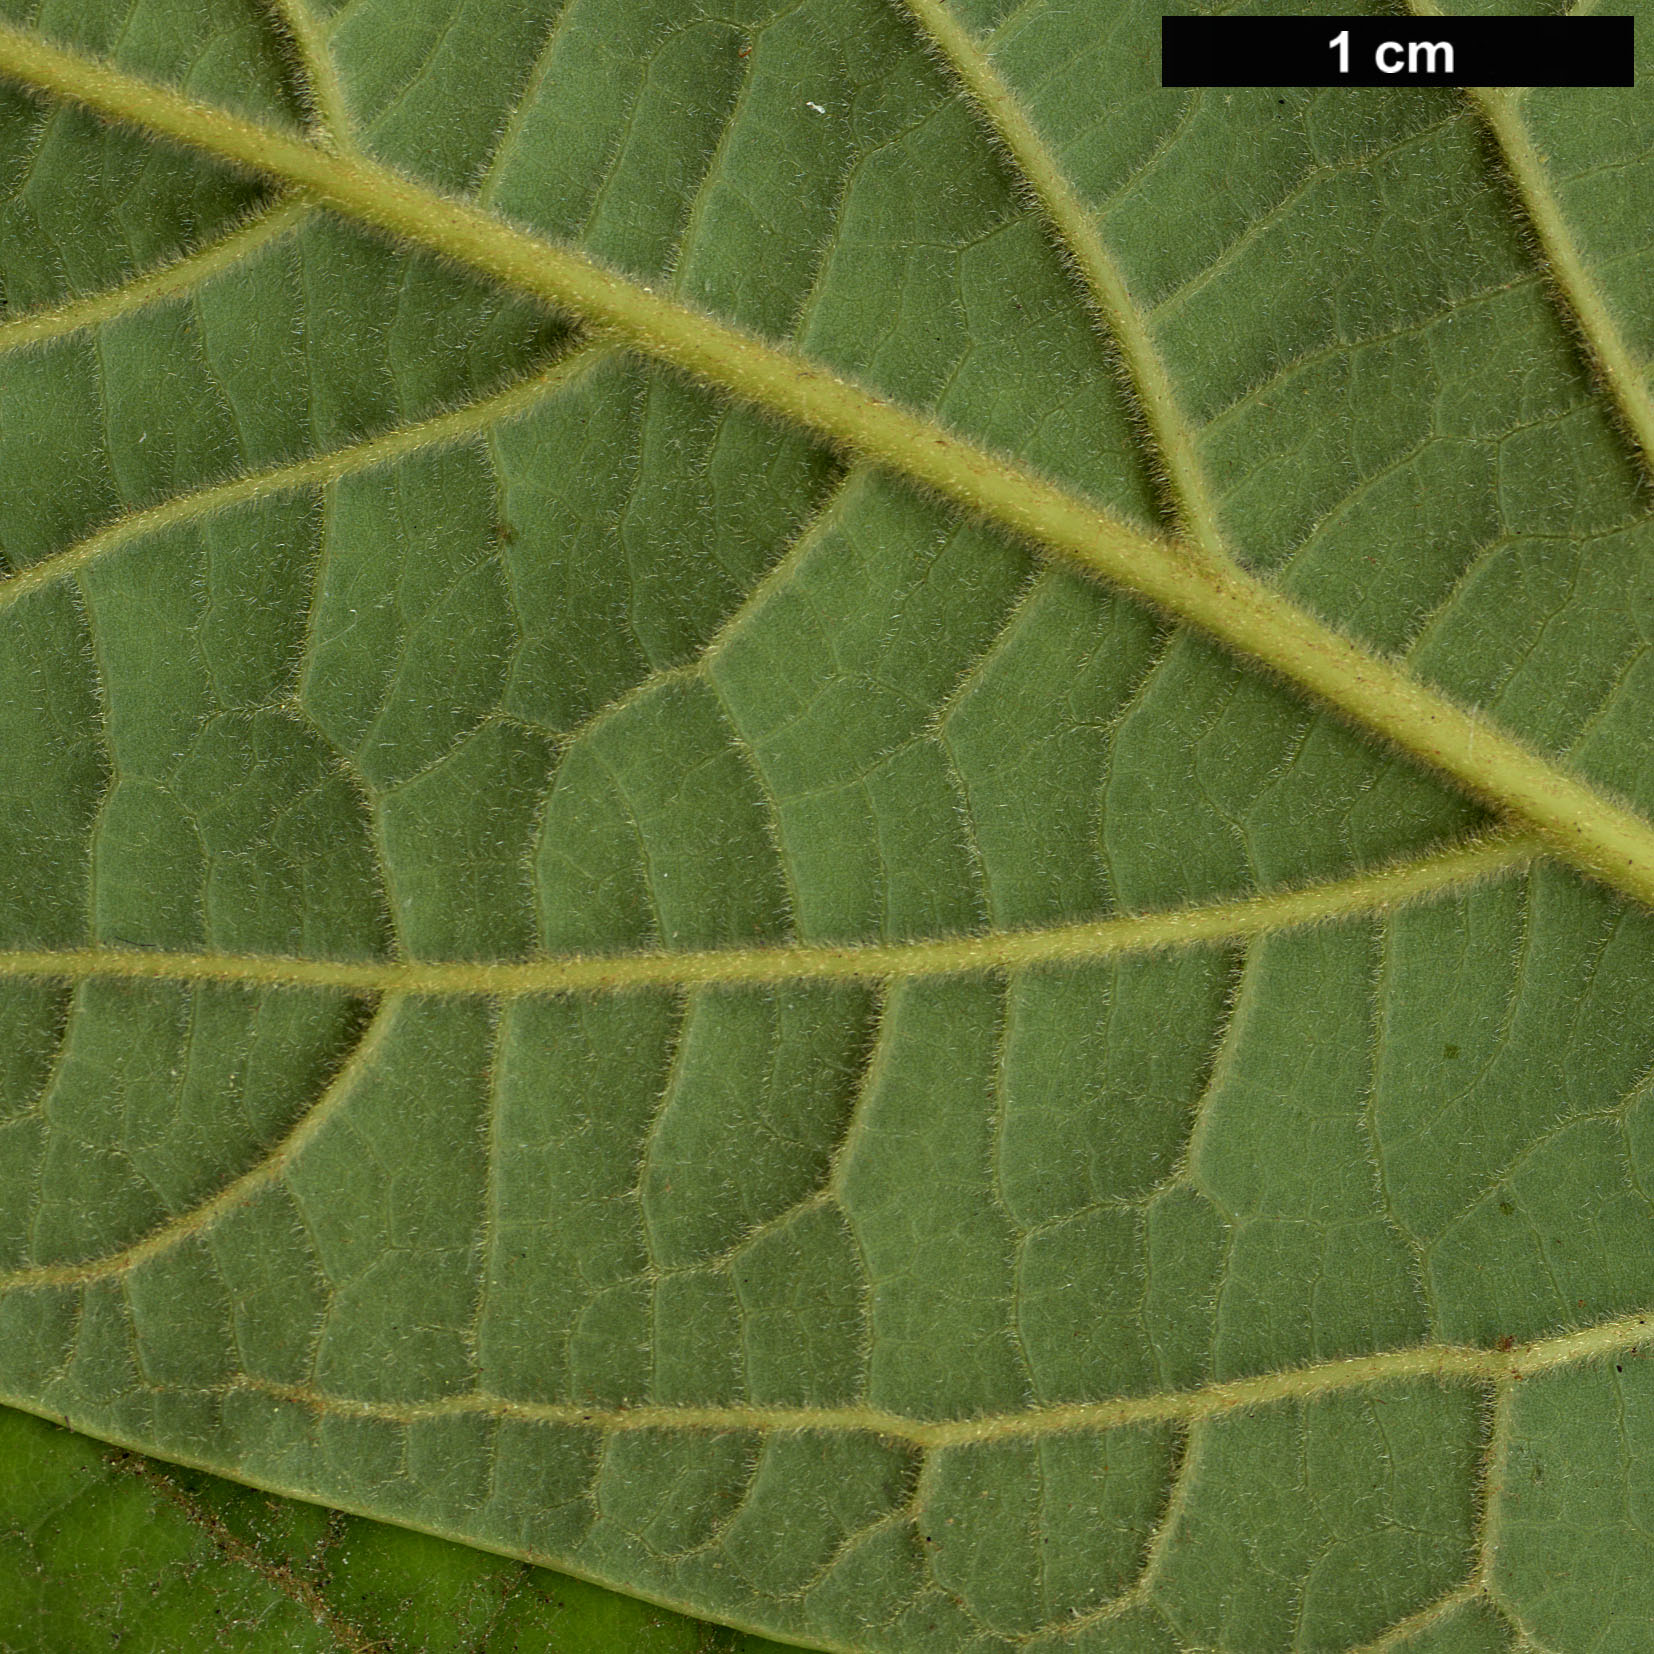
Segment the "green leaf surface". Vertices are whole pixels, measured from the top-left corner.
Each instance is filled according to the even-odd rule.
[[[155,1458],[572,1573],[739,1628],[860,1654],[1354,1654],[1632,1654],[1654,1620],[1654,1334],[1654,825],[1654,521],[1654,91],[1175,93],[1155,84],[1159,9],[1133,0],[737,0],[712,8],[658,0],[3,0],[0,56],[0,1399]]]
[[[180,1651],[269,1650],[289,1654],[708,1654],[780,1654],[779,1646],[710,1627],[592,1585],[427,1536],[282,1499],[97,1444],[25,1414],[0,1409],[0,1648],[11,1654],[176,1654]]]

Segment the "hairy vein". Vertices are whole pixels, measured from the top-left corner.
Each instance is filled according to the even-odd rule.
[[[0,977],[42,977],[68,981],[114,978],[320,988],[401,995],[479,995],[497,998],[670,987],[758,985],[813,980],[879,981],[1056,966],[1195,945],[1220,945],[1329,921],[1374,915],[1517,870],[1543,851],[1532,835],[1503,834],[1319,885],[1165,911],[1044,927],[896,943],[828,945],[795,944],[605,955],[564,955],[514,962],[336,960],[108,947],[0,951]]]
[[[1180,1527],[1198,1474],[1203,1437],[1198,1420],[1190,1422],[1183,1434],[1177,1465],[1165,1500],[1158,1515],[1134,1581],[1123,1591],[1087,1612],[1067,1614],[1040,1627],[1035,1636],[1045,1633],[1078,1633],[1086,1627],[1115,1620],[1153,1602],[1154,1593],[1178,1539]]]
[[[1191,623],[1434,768],[1505,813],[1526,820],[1556,852],[1625,894],[1654,907],[1654,826],[1491,724],[1418,680],[1397,662],[1376,655],[1246,572],[1186,545],[1147,535],[1004,456],[994,454],[808,360],[704,314],[605,268],[575,249],[550,243],[377,164],[328,152],[289,134],[244,121],[5,25],[0,28],[0,73],[302,188],[358,220],[448,256],[612,332],[638,349],[868,458]]]
[[[1469,92],[1500,148],[1508,176],[1545,255],[1552,282],[1568,309],[1596,370],[1638,451],[1645,471],[1654,474],[1654,396],[1645,371],[1617,325],[1604,292],[1591,273],[1544,172],[1544,159],[1530,137],[1513,93],[1503,88],[1476,88]]]
[[[1546,158],[1536,146],[1520,113],[1520,90],[1494,87],[1465,89],[1500,152],[1504,173],[1540,246],[1551,282],[1596,372],[1638,453],[1646,474],[1654,478],[1654,396],[1644,364],[1638,361],[1616,322],[1606,296],[1592,274],[1546,175]],[[1431,17],[1444,15],[1435,0],[1406,0],[1414,15]]]
[[[301,83],[300,98],[309,108],[317,140],[341,152],[356,152],[354,126],[337,69],[321,26],[305,0],[266,0],[279,28],[291,43]]]
[[[1311,889],[1150,915],[991,936],[863,947],[773,947],[696,953],[564,958],[518,964],[325,961],[93,948],[71,952],[0,952],[0,976],[41,976],[73,980],[102,977],[324,988],[382,995],[378,1009],[350,1058],[314,1104],[263,1158],[212,1196],[115,1252],[74,1262],[29,1266],[0,1275],[0,1291],[73,1286],[117,1278],[212,1225],[278,1178],[344,1104],[383,1043],[397,1003],[411,994],[482,994],[505,999],[535,994],[666,986],[683,987],[960,973],[1093,959],[1182,945],[1223,943],[1281,929],[1383,911],[1519,867],[1539,849],[1534,840],[1500,837]],[[834,1179],[845,1161],[851,1126],[834,1157]]]
[[[119,1251],[89,1261],[35,1266],[0,1274],[0,1291],[79,1286],[122,1276],[191,1236],[209,1230],[220,1218],[278,1179],[338,1112],[373,1065],[393,1023],[397,1001],[388,998],[379,1005],[350,1054],[323,1091],[282,1140],[243,1173],[212,1196]]]
[[[200,521],[238,505],[305,488],[319,487],[426,448],[463,440],[526,410],[557,390],[566,387],[612,353],[612,347],[590,344],[573,349],[546,369],[460,407],[350,445],[175,496],[156,505],[128,513],[79,542],[27,566],[0,582],[0,612],[45,585],[67,576],[145,536],[182,524]]]
[[[522,1401],[478,1391],[413,1403],[377,1402],[249,1377],[229,1381],[224,1391],[255,1391],[335,1416],[408,1424],[460,1415],[501,1417],[615,1433],[677,1429],[706,1432],[743,1431],[756,1433],[843,1432],[873,1434],[936,1450],[1170,1422],[1195,1422],[1227,1416],[1237,1410],[1293,1402],[1310,1402],[1334,1394],[1400,1382],[1474,1383],[1501,1389],[1549,1372],[1615,1356],[1650,1341],[1651,1312],[1636,1312],[1577,1331],[1536,1340],[1504,1350],[1452,1345],[1423,1345],[1346,1358],[1190,1388],[947,1420],[924,1420],[872,1406],[658,1405],[608,1406]]]
[[[1389,1626],[1382,1634],[1350,1650],[1348,1654],[1398,1654],[1414,1637],[1449,1619],[1459,1609],[1483,1599],[1504,1613],[1495,1596],[1493,1580],[1494,1558],[1502,1509],[1502,1484],[1512,1428],[1513,1399],[1518,1375],[1513,1373],[1494,1380],[1487,1440],[1479,1475],[1479,1508],[1475,1529],[1476,1545],[1470,1572],[1457,1586]]]
[[[1203,551],[1215,556],[1224,552],[1219,521],[1191,426],[1180,406],[1169,373],[1119,267],[1099,233],[1096,220],[1044,138],[986,52],[953,15],[945,0],[901,0],[961,84],[1046,218],[1080,277],[1083,293],[1116,346],[1171,487],[1182,529]]]
[[[1481,1599],[1483,1594],[1478,1577],[1473,1577],[1450,1591],[1396,1622],[1376,1637],[1348,1650],[1346,1654],[1399,1654],[1414,1638],[1446,1621],[1456,1611]]]
[[[1501,1592],[1496,1576],[1496,1553],[1503,1517],[1512,1440],[1515,1434],[1515,1394],[1517,1374],[1500,1381],[1496,1386],[1481,1479],[1481,1498],[1476,1565],[1471,1582],[1521,1634],[1526,1634],[1518,1610]]]
[[[36,345],[125,316],[180,293],[188,292],[295,229],[314,210],[304,201],[286,198],[193,252],[104,291],[58,305],[21,313],[0,324],[0,354]]]

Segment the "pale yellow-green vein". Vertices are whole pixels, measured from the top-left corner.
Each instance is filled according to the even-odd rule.
[[[1117,1620],[1152,1601],[1154,1591],[1175,1549],[1181,1519],[1192,1494],[1197,1477],[1204,1435],[1201,1418],[1186,1421],[1181,1453],[1166,1497],[1157,1518],[1136,1577],[1128,1587],[1086,1613],[1064,1615],[1061,1619],[1038,1629],[1077,1635],[1088,1626]]]
[[[1160,912],[1045,927],[887,944],[777,945],[670,952],[560,956],[516,962],[330,960],[220,953],[190,953],[102,946],[73,949],[0,951],[0,977],[32,976],[71,981],[104,978],[321,988],[364,993],[514,997],[668,987],[733,986],[817,980],[879,980],[1003,971],[1074,963],[1185,946],[1235,943],[1282,930],[1384,912],[1511,872],[1541,853],[1543,845],[1532,836],[1502,835],[1314,886]]]
[[[246,503],[305,488],[316,488],[429,447],[460,441],[523,412],[614,353],[611,347],[592,343],[572,350],[544,371],[463,406],[347,446],[185,493],[121,517],[79,542],[27,566],[0,582],[0,612],[49,583],[68,576],[145,536],[204,519]]]
[[[1474,1558],[1468,1575],[1455,1587],[1388,1627],[1383,1633],[1353,1649],[1348,1654],[1397,1654],[1415,1637],[1446,1620],[1459,1609],[1483,1599],[1498,1608],[1493,1585],[1493,1565],[1502,1505],[1502,1478],[1508,1452],[1513,1397],[1521,1368],[1490,1380],[1492,1396],[1487,1438],[1479,1475],[1479,1508],[1476,1521]]]
[[[372,1401],[243,1375],[217,1390],[225,1403],[238,1396],[302,1410],[308,1416],[372,1421],[401,1426],[461,1417],[515,1420],[613,1435],[640,1431],[741,1432],[762,1436],[813,1433],[869,1435],[908,1442],[925,1452],[1163,1423],[1195,1423],[1261,1407],[1309,1403],[1342,1393],[1413,1381],[1481,1385],[1506,1398],[1524,1380],[1635,1350],[1650,1341],[1650,1312],[1636,1312],[1568,1333],[1537,1339],[1504,1350],[1429,1344],[1341,1359],[1197,1387],[954,1420],[925,1420],[870,1406],[642,1405],[627,1407],[524,1401],[483,1392],[461,1393],[426,1402]],[[244,1467],[180,1454],[180,1461],[247,1479],[278,1492],[303,1492],[245,1476]],[[8,1405],[60,1419],[32,1395],[0,1396]],[[98,1434],[141,1450],[144,1446],[101,1424]],[[1432,1606],[1441,1611],[1474,1594],[1463,1588]]]
[[[209,1230],[220,1218],[275,1181],[338,1112],[372,1065],[394,1019],[397,1002],[388,998],[380,1003],[349,1057],[292,1129],[254,1164],[211,1196],[122,1249],[90,1260],[26,1267],[0,1275],[0,1291],[74,1286],[120,1277],[166,1252],[190,1236]]]
[[[1545,174],[1545,162],[1522,120],[1516,95],[1507,89],[1477,88],[1470,93],[1501,150],[1509,176],[1542,249],[1551,280],[1565,302],[1598,375],[1636,448],[1646,473],[1654,474],[1654,394],[1649,385],[1648,364],[1637,359],[1616,321],[1606,294],[1593,276]]]
[[[341,1106],[382,1040],[392,1008],[406,995],[484,995],[502,998],[551,993],[613,991],[656,986],[684,987],[967,973],[1098,959],[1172,947],[1240,941],[1283,929],[1376,913],[1459,889],[1518,867],[1537,852],[1534,841],[1505,836],[1304,890],[1175,911],[1031,931],[883,946],[734,948],[697,953],[551,959],[520,964],[325,961],[102,948],[41,952],[0,952],[0,976],[233,983],[256,987],[303,987],[382,995],[376,1019],[348,1064],[315,1104],[265,1157],[200,1205],[180,1213],[130,1245],[100,1257],[26,1267],[0,1276],[0,1290],[68,1286],[117,1277],[211,1225],[276,1178]]]
[[[613,332],[632,346],[875,461],[1052,553],[1065,556],[1212,636],[1456,780],[1475,796],[1532,826],[1556,852],[1627,895],[1654,908],[1654,826],[1471,711],[1456,704],[1392,661],[1374,654],[1243,570],[1137,530],[1004,456],[994,454],[790,351],[776,347],[605,268],[573,248],[555,245],[379,165],[327,152],[281,131],[259,126],[49,44],[34,34],[4,25],[0,30],[0,73],[307,190],[344,213],[454,259]]]
[[[1211,555],[1223,555],[1222,531],[1192,428],[1179,403],[1170,375],[1117,263],[1102,238],[1096,220],[1028,113],[985,51],[942,0],[901,0],[956,76],[1047,219],[1080,278],[1083,291],[1118,350],[1170,486],[1181,526],[1194,542]]]
[[[196,287],[232,267],[299,226],[313,209],[301,200],[288,199],[260,213],[193,252],[104,291],[58,305],[18,314],[0,325],[0,354],[36,345],[125,316]]]
[[[1482,1506],[1478,1524],[1476,1565],[1471,1583],[1519,1630],[1521,1622],[1513,1604],[1503,1594],[1496,1575],[1497,1547],[1506,1501],[1511,1448],[1515,1432],[1514,1414],[1517,1382],[1524,1369],[1502,1377],[1496,1384],[1480,1483]],[[1641,1325],[1647,1318],[1640,1314],[1632,1319]]]
[[[1650,1312],[1636,1312],[1578,1330],[1529,1341],[1505,1350],[1432,1343],[1321,1362],[1202,1386],[945,1420],[922,1419],[865,1404],[810,1406],[651,1404],[613,1406],[521,1401],[485,1392],[462,1393],[426,1402],[380,1402],[244,1377],[225,1385],[225,1392],[256,1392],[331,1416],[407,1424],[466,1415],[514,1419],[614,1433],[671,1430],[756,1433],[845,1432],[883,1436],[935,1450],[1163,1423],[1194,1423],[1257,1407],[1315,1400],[1339,1393],[1407,1382],[1465,1383],[1503,1388],[1561,1369],[1612,1358],[1650,1341]]]
[[[1348,1650],[1346,1654],[1399,1654],[1412,1639],[1442,1623],[1460,1608],[1476,1602],[1483,1594],[1477,1580],[1472,1578],[1395,1623],[1377,1637]]]
[[[314,134],[319,141],[343,153],[357,151],[353,121],[332,54],[321,26],[305,0],[267,0],[275,19],[292,45],[301,84],[301,97],[309,106]]]
[[[1649,380],[1649,364],[1638,360],[1622,332],[1604,290],[1592,274],[1576,236],[1549,181],[1546,156],[1540,152],[1521,113],[1522,88],[1465,88],[1465,92],[1498,147],[1507,179],[1538,242],[1551,283],[1639,455],[1646,474],[1654,478],[1654,391]],[[1422,18],[1444,15],[1434,0],[1406,0],[1410,10]]]

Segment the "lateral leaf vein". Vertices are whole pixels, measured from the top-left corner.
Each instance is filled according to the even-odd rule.
[[[366,223],[447,256],[585,319],[643,352],[799,425],[1136,594],[1174,617],[1190,622],[1321,702],[1458,781],[1471,794],[1534,828],[1554,851],[1622,893],[1654,908],[1654,827],[1589,784],[1286,598],[1265,582],[1194,547],[1147,535],[1037,474],[839,376],[827,367],[760,340],[599,265],[577,250],[553,244],[376,164],[328,152],[289,134],[241,120],[7,26],[0,28],[0,73],[287,182]]]

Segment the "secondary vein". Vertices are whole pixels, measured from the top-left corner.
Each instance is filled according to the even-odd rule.
[[[230,1381],[224,1392],[256,1392],[325,1414],[406,1424],[476,1414],[612,1433],[671,1430],[756,1433],[849,1432],[889,1437],[932,1451],[1164,1423],[1192,1423],[1262,1406],[1310,1401],[1346,1391],[1412,1381],[1481,1384],[1504,1391],[1514,1384],[1586,1362],[1609,1359],[1650,1341],[1650,1311],[1638,1311],[1576,1331],[1538,1339],[1506,1349],[1430,1344],[1341,1358],[1188,1388],[954,1419],[924,1420],[867,1404],[808,1406],[642,1404],[616,1407],[568,1402],[527,1402],[476,1390],[426,1402],[382,1403],[246,1377]]]
[[[252,1166],[208,1198],[120,1250],[86,1262],[26,1267],[0,1275],[0,1292],[82,1286],[123,1276],[193,1235],[208,1231],[223,1216],[244,1204],[279,1177],[341,1109],[370,1068],[394,1021],[397,1000],[387,998],[379,1004],[350,1054],[316,1100],[284,1136]]]
[[[1171,487],[1185,533],[1209,555],[1225,555],[1218,515],[1191,427],[1179,403],[1169,373],[1115,259],[1103,241],[1094,216],[1021,103],[984,50],[941,0],[900,0],[952,69],[995,138],[1003,147],[1079,273],[1083,294],[1117,347]]]
[[[1520,89],[1467,87],[1464,94],[1478,112],[1502,157],[1505,176],[1541,248],[1552,286],[1638,453],[1644,474],[1654,479],[1654,395],[1644,363],[1638,361],[1616,323],[1605,294],[1593,277],[1546,174],[1545,158],[1534,143],[1519,110]],[[1444,12],[1433,0],[1406,0],[1410,10],[1419,17],[1440,17]]]
[[[563,955],[516,962],[336,960],[95,946],[77,949],[0,951],[0,977],[42,977],[70,981],[106,978],[320,988],[368,994],[477,995],[505,999],[537,995],[624,991],[658,987],[739,986],[818,980],[869,981],[991,972],[1080,963],[1183,946],[1220,945],[1314,924],[1388,911],[1513,871],[1543,851],[1535,836],[1503,834],[1318,885],[1164,911],[1020,930],[881,944],[781,945],[604,955]]]
[[[1336,630],[1256,578],[1193,547],[1147,535],[1004,456],[994,454],[796,354],[695,311],[568,248],[546,241],[368,160],[332,154],[287,132],[255,125],[6,26],[0,28],[0,73],[299,187],[363,222],[443,254],[612,332],[630,345],[872,460],[1050,552],[1062,555],[1203,630],[1535,829],[1558,854],[1628,896],[1654,908],[1654,826],[1506,733]]]
[[[301,98],[309,105],[317,140],[343,153],[357,153],[353,123],[338,72],[321,27],[305,0],[266,0],[279,26],[292,42],[301,84]]]
[[[167,264],[139,274],[112,288],[55,306],[20,313],[0,325],[0,354],[47,342],[73,332],[122,317],[198,286],[296,228],[313,210],[307,202],[286,199],[248,219],[219,238]]]
[[[336,989],[380,996],[378,1009],[351,1056],[313,1104],[263,1157],[214,1194],[115,1252],[79,1260],[31,1265],[0,1275],[0,1291],[75,1287],[122,1276],[212,1225],[275,1181],[346,1103],[388,1034],[398,1003],[411,994],[480,994],[500,998],[660,986],[683,987],[959,973],[1088,960],[1179,945],[1222,944],[1275,930],[1385,911],[1510,871],[1538,852],[1536,841],[1506,835],[1340,881],[1243,901],[1036,931],[869,947],[781,947],[593,958],[574,957],[513,964],[396,961],[383,963],[181,954],[102,948],[49,952],[0,952],[0,976],[36,976],[72,980],[111,978]]]
[[[547,368],[491,394],[412,425],[400,427],[353,444],[184,493],[116,519],[85,538],[0,580],[0,612],[42,587],[74,573],[141,538],[181,524],[199,521],[238,505],[305,488],[319,487],[429,447],[463,440],[523,412],[574,381],[612,353],[614,348],[590,343],[570,351]]]

